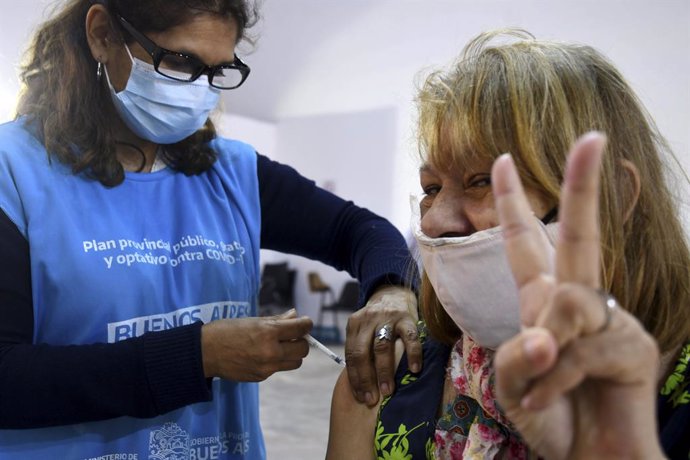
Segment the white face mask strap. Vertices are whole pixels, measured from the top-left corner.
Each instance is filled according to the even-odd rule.
[[[127,53],[130,58],[133,66],[135,64],[135,60],[127,44],[125,43],[124,42],[124,46]]]
[[[414,237],[419,244],[433,244],[435,239],[429,237],[421,230],[421,214],[420,205],[421,201],[419,195],[410,194],[409,199],[411,211],[410,228]]]
[[[126,51],[130,59],[133,68],[136,64],[136,60],[137,61],[133,56],[130,50],[128,45],[125,43],[123,43]],[[109,73],[107,68],[107,64],[103,64],[103,69],[104,67],[106,79],[110,88],[114,88],[109,77]]]
[[[109,72],[107,66],[107,64],[103,64],[104,73],[109,87],[114,91],[114,87],[112,85],[111,81],[109,77]]]

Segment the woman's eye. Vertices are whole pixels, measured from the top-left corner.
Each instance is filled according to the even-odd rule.
[[[161,69],[170,70],[174,72],[179,72],[192,75],[196,72],[199,66],[198,62],[190,58],[173,54],[164,54],[159,63],[159,68]]]
[[[475,175],[470,178],[468,182],[468,188],[476,188],[487,187],[491,186],[491,176],[488,174],[482,174],[478,175]]]
[[[429,208],[430,208],[435,196],[437,195],[441,188],[437,186],[430,186],[424,188],[420,196],[419,200],[420,210],[424,211]]]
[[[440,190],[440,186],[428,186],[423,189],[423,191],[422,195],[425,197],[431,196],[435,196]]]

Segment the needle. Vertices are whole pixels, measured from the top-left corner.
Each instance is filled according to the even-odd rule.
[[[346,366],[345,360],[334,352],[325,346],[308,333],[304,337],[311,346],[316,348],[325,354],[334,361],[342,366]]]

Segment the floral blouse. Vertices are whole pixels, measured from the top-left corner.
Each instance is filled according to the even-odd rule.
[[[517,432],[513,430],[510,423],[495,407],[494,376],[492,365],[493,352],[477,345],[471,338],[465,336],[455,344],[451,353],[448,371],[456,395],[455,400],[444,409],[443,414],[438,421],[435,436],[435,457],[441,459],[498,459],[502,458],[519,459],[537,458],[529,451]]]
[[[448,459],[497,459],[502,458],[525,459],[531,458],[526,447],[495,407],[493,389],[493,375],[490,371],[492,352],[481,348],[469,338],[459,340],[452,349],[425,336],[423,341],[424,363],[422,371],[416,375],[409,371],[405,355],[401,361],[396,372],[396,392],[384,400],[380,408],[375,437],[375,457],[380,460]],[[440,419],[437,414],[443,398],[443,386],[447,377],[451,379],[456,395],[454,401],[446,406]]]

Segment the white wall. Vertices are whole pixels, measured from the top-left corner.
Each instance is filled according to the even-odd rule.
[[[230,114],[219,110],[212,118],[216,127],[218,133],[222,136],[243,141],[253,146],[258,152],[271,156],[271,152],[277,152],[277,128],[275,123],[261,121],[246,117]]]
[[[394,156],[397,145],[397,112],[393,107],[374,110],[284,119],[278,123],[277,139],[279,159],[292,165],[305,175],[313,179],[320,185],[329,185],[335,193],[348,198],[377,213],[388,213],[395,198],[392,189]]]

